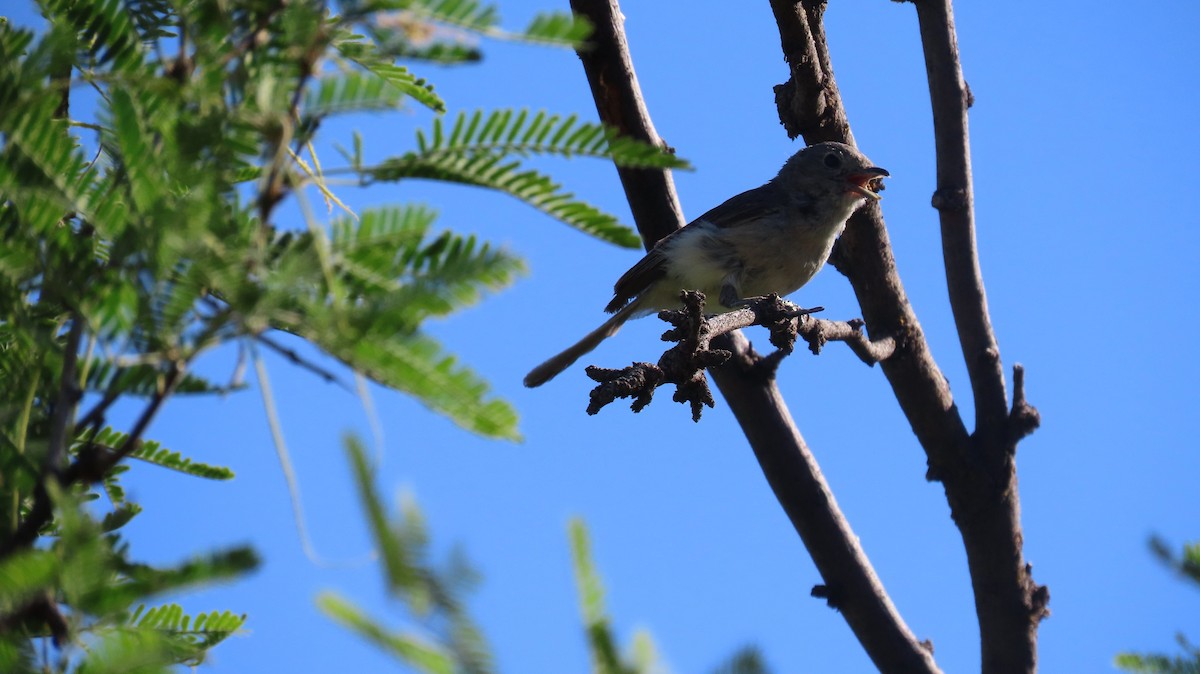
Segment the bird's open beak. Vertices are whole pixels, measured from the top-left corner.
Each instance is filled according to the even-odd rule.
[[[878,192],[884,190],[881,178],[890,176],[888,171],[879,167],[869,167],[860,171],[847,176],[848,190],[872,200],[877,200],[881,198]]]

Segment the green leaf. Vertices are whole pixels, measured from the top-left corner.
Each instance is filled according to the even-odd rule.
[[[506,193],[569,225],[596,237],[625,247],[636,248],[640,246],[640,237],[629,228],[619,224],[615,218],[584,202],[575,199],[573,194],[562,191],[561,186],[548,177],[534,170],[520,170],[517,162],[502,163],[502,157],[485,154],[473,156],[425,156],[415,153],[409,153],[398,158],[388,160],[376,167],[364,169],[364,175],[371,180],[392,182],[407,178],[423,178],[485,187]]]
[[[171,674],[173,665],[187,659],[190,653],[180,653],[178,648],[169,639],[150,630],[136,630],[122,629],[106,631],[98,643],[92,644],[87,657],[76,670],[76,674]]]
[[[1200,654],[1193,654],[1189,657],[1179,656],[1173,657],[1155,654],[1121,653],[1114,660],[1114,666],[1125,671],[1143,674],[1200,674]]]
[[[1185,578],[1195,583],[1200,583],[1200,542],[1184,543],[1181,555],[1177,553],[1160,536],[1152,536],[1149,543],[1153,553],[1160,561]]]
[[[123,395],[142,397],[151,397],[160,393],[167,375],[158,366],[151,364],[139,364],[123,367],[116,366],[112,361],[94,358],[89,366],[86,387],[87,391],[101,394],[111,390],[116,391]],[[223,386],[214,384],[201,377],[188,373],[176,386],[172,395],[207,394],[225,393],[243,388],[245,385]]]
[[[111,532],[121,528],[136,516],[142,512],[142,507],[135,503],[124,503],[119,505],[105,515],[101,522],[101,530],[105,532]]]
[[[604,590],[593,560],[587,528],[580,518],[572,518],[568,525],[572,562],[594,671],[606,674],[621,674],[626,671],[622,663],[604,604]]]
[[[382,52],[372,43],[364,41],[361,36],[345,32],[339,32],[335,37],[332,44],[343,57],[359,65],[396,91],[437,112],[444,112],[446,108],[443,100],[433,91],[433,87],[423,79],[417,77],[406,68],[395,64],[394,57]]]
[[[526,29],[518,35],[518,39],[531,42],[573,48],[581,45],[592,32],[592,27],[589,21],[584,17],[575,15],[569,12],[561,12],[556,11],[537,14]]]
[[[228,480],[234,477],[233,471],[226,467],[210,465],[193,461],[181,456],[179,452],[173,452],[154,441],[142,440],[139,446],[129,454],[130,457],[201,478],[217,480]],[[107,427],[95,433],[94,437],[89,437],[87,429],[81,429],[73,444],[73,450],[78,451],[87,444],[113,451],[119,451],[128,440],[129,435]]]
[[[113,127],[122,157],[126,158],[124,168],[128,172],[130,192],[137,210],[149,213],[166,192],[163,167],[156,160],[157,151],[153,148],[154,140],[143,128],[130,92],[122,88],[114,88],[110,95],[109,107],[112,114]]]
[[[456,671],[452,657],[436,644],[429,641],[414,633],[393,633],[365,614],[350,602],[331,592],[322,592],[317,599],[318,606],[325,614],[418,671],[433,674],[450,674]]]
[[[421,576],[413,566],[407,547],[390,528],[384,506],[375,486],[373,470],[368,464],[365,450],[355,436],[347,435],[344,440],[357,490],[360,496],[374,542],[379,551],[384,567],[389,591],[396,594],[414,590]]]
[[[305,114],[316,117],[321,117],[338,113],[395,109],[399,106],[403,98],[403,93],[388,81],[370,72],[353,71],[322,77],[319,82],[319,86],[308,90],[303,110]]]
[[[173,641],[180,651],[189,655],[180,661],[192,664],[200,664],[204,653],[240,630],[246,621],[246,614],[237,615],[227,610],[223,611],[202,612],[193,616],[186,614],[178,604],[166,604],[146,610],[144,605],[140,606],[129,619],[128,624],[142,630],[152,630]]]
[[[494,250],[486,243],[481,244],[473,237],[444,232],[431,240],[425,238],[435,212],[420,205],[367,209],[358,220],[340,219],[333,223],[331,241],[335,264],[350,292],[350,300],[363,309],[392,316],[387,321],[396,332],[410,332],[428,316],[441,316],[478,302],[485,290],[496,290],[508,286],[524,268],[522,261],[503,251]]]
[[[497,6],[473,0],[378,0],[369,4],[374,8],[402,10],[414,18],[434,23],[450,25],[497,39],[553,46],[578,47],[591,32],[591,27],[585,18],[575,16],[568,12],[545,12],[537,14],[524,31],[510,32],[499,28],[500,19]]]
[[[690,164],[669,151],[626,137],[620,137],[612,130],[601,124],[579,121],[576,115],[561,116],[541,110],[531,115],[528,110],[515,111],[502,109],[489,112],[481,110],[457,113],[452,124],[436,117],[432,122],[433,142],[420,147],[420,154],[425,157],[469,157],[481,154],[554,155],[569,157],[578,156],[609,159],[621,167],[691,169]],[[454,131],[447,136],[442,130],[448,123]]]
[[[390,57],[407,61],[426,61],[442,65],[454,65],[482,61],[482,52],[477,46],[461,41],[461,36],[441,36],[435,32],[429,36],[420,36],[418,43],[409,39],[407,31],[369,26],[365,30],[375,42],[380,53]]]
[[[55,0],[45,0],[40,4],[50,12],[52,22],[65,21],[75,29],[96,60],[96,65],[110,65],[114,71],[133,74],[141,70],[143,63],[142,37],[138,32],[122,0],[93,0],[89,1]]]
[[[476,32],[487,33],[495,28],[499,22],[499,14],[496,6],[483,4],[475,0],[382,0],[373,4],[379,8],[404,10],[419,18],[456,26]]]
[[[103,575],[105,582],[100,592],[93,593],[88,609],[99,614],[126,610],[133,601],[155,594],[167,592],[177,592],[183,589],[235,579],[257,568],[260,560],[250,547],[240,546],[196,556],[185,562],[172,567],[158,568],[140,564],[121,564],[122,582],[114,583],[110,575]]]
[[[507,402],[488,397],[488,385],[468,368],[459,365],[455,357],[444,353],[438,342],[422,335],[370,335],[350,343],[328,343],[319,335],[305,335],[323,346],[326,350],[366,376],[382,384],[408,393],[433,410],[446,416],[459,425],[482,436],[518,440],[517,413]]]

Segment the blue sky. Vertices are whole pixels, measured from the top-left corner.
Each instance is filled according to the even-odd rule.
[[[1196,482],[1200,472],[1200,431],[1193,417],[1199,368],[1186,340],[1200,329],[1193,304],[1199,290],[1195,165],[1200,146],[1194,31],[1200,4],[1173,2],[958,3],[956,18],[965,74],[977,101],[970,117],[980,251],[990,308],[1006,366],[1025,364],[1028,396],[1042,413],[1043,428],[1022,443],[1018,457],[1027,558],[1051,593],[1051,616],[1040,628],[1044,671],[1108,672],[1120,649],[1173,651],[1176,630],[1200,640],[1199,592],[1178,582],[1150,556],[1145,541],[1155,531],[1174,544],[1200,538]],[[525,371],[601,322],[612,283],[639,255],[588,238],[503,195],[415,182],[343,194],[356,206],[421,200],[440,210],[442,226],[475,233],[527,258],[530,272],[515,286],[429,329],[519,409],[524,443],[497,443],[474,438],[399,394],[374,391],[385,434],[382,492],[416,494],[441,552],[459,544],[485,575],[471,603],[504,672],[585,672],[588,663],[568,557],[566,522],[574,514],[586,519],[619,635],[647,628],[673,672],[706,672],[742,645],[756,643],[776,672],[866,672],[872,667],[841,618],[807,593],[820,578],[775,500],[723,400],[696,425],[665,391],[640,415],[614,404],[593,418],[584,414],[590,382],[577,366],[540,390],[520,386]],[[209,671],[386,671],[393,663],[319,614],[312,600],[320,590],[335,589],[383,618],[401,615],[384,596],[339,441],[346,430],[371,435],[359,400],[266,356],[312,539],[330,567],[317,566],[303,555],[258,393],[253,390],[211,401],[178,399],[166,408],[149,435],[194,459],[234,467],[237,480],[213,484],[135,464],[128,485],[147,510],[128,528],[135,556],[167,563],[207,547],[249,542],[264,555],[261,571],[239,583],[179,598],[188,610],[230,609],[249,614],[248,632],[217,648]],[[944,671],[978,670],[978,638],[962,546],[939,485],[924,482],[925,459],[878,368],[865,367],[847,350],[832,344],[820,357],[797,352],[779,369],[780,388],[863,546],[902,615],[919,638],[932,640]],[[658,132],[697,169],[675,176],[689,218],[769,178],[796,148],[778,124],[771,88],[788,77],[768,4],[629,2],[623,4],[635,66]],[[972,418],[968,388],[946,297],[936,214],[928,205],[934,187],[931,120],[915,16],[910,5],[854,0],[830,3],[826,22],[836,73],[861,150],[892,173],[882,204],[900,271],[929,341],[967,419]],[[485,42],[485,63],[462,69],[421,68],[453,110],[526,106],[595,117],[582,69],[570,51]],[[405,151],[430,115],[414,110],[323,126],[325,141],[346,140],[356,127],[380,156]],[[601,161],[539,161],[581,197],[630,220],[614,170]],[[657,358],[661,324],[646,318],[629,325],[585,361],[610,366]],[[827,308],[827,318],[859,315],[846,280],[828,268],[792,299]],[[521,27],[535,11],[560,5],[522,0],[501,3],[506,26]],[[202,368],[215,376],[232,370],[232,353],[216,353]]]

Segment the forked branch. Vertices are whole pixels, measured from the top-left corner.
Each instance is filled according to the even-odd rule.
[[[977,418],[975,433],[968,435],[941,370],[934,361],[899,277],[881,214],[877,208],[861,209],[851,220],[836,249],[837,267],[851,281],[871,334],[895,335],[897,355],[883,362],[882,369],[928,458],[928,478],[943,482],[953,518],[963,536],[979,620],[983,673],[1033,672],[1036,668],[1037,625],[1046,612],[1049,591],[1035,583],[1024,560],[1014,457],[1016,440],[1036,426],[1036,413],[1024,400],[1023,386],[1011,412],[1006,409],[1001,362],[989,321],[975,244],[966,115],[971,100],[958,61],[953,19],[949,0],[914,0],[921,29],[934,114],[939,186],[933,200],[942,220],[943,248],[952,305],[972,385]],[[802,134],[806,141],[851,140],[849,124],[835,83],[822,22],[824,0],[771,0],[792,78],[776,89],[780,117],[790,135]]]
[[[883,671],[938,672],[930,653],[908,629],[888,597],[839,508],[812,455],[795,426],[772,379],[759,376],[761,359],[736,330],[715,340],[715,347],[731,352],[728,363],[711,371],[748,439],[767,480],[810,553],[837,607],[874,663]],[[648,143],[662,143],[654,132],[635,78],[616,0],[570,0],[573,10],[589,19],[596,30],[580,54],[601,119],[621,133]],[[684,224],[669,174],[655,169],[619,171],[637,225],[647,246]]]

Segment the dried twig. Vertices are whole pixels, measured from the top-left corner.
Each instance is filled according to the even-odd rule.
[[[1014,364],[1013,369],[1013,383],[1014,388],[1012,408],[1009,414],[1010,435],[1014,444],[1021,439],[1027,436],[1040,426],[1040,414],[1036,408],[1027,402],[1025,391],[1025,370],[1021,364]]]
[[[699,421],[703,406],[713,407],[714,401],[704,373],[706,369],[723,365],[733,356],[729,350],[710,348],[712,341],[726,334],[752,326],[763,326],[769,330],[771,342],[778,350],[758,360],[757,374],[764,378],[771,376],[784,356],[791,354],[797,338],[803,338],[814,355],[829,341],[844,341],[867,364],[872,365],[889,357],[895,351],[895,341],[889,338],[872,341],[863,334],[861,318],[843,322],[812,318],[811,314],[822,311],[822,306],[804,310],[774,294],[753,300],[745,308],[709,316],[703,315],[705,296],[699,291],[684,291],[681,295],[684,309],[661,311],[659,317],[675,326],[663,335],[663,340],[678,342],[661,356],[657,364],[636,362],[626,368],[610,369],[593,366],[587,368],[587,375],[600,384],[591,391],[588,413],[594,415],[605,406],[619,398],[635,398],[631,408],[637,413],[649,404],[657,387],[669,383],[676,384],[675,402],[690,403],[694,421]]]

